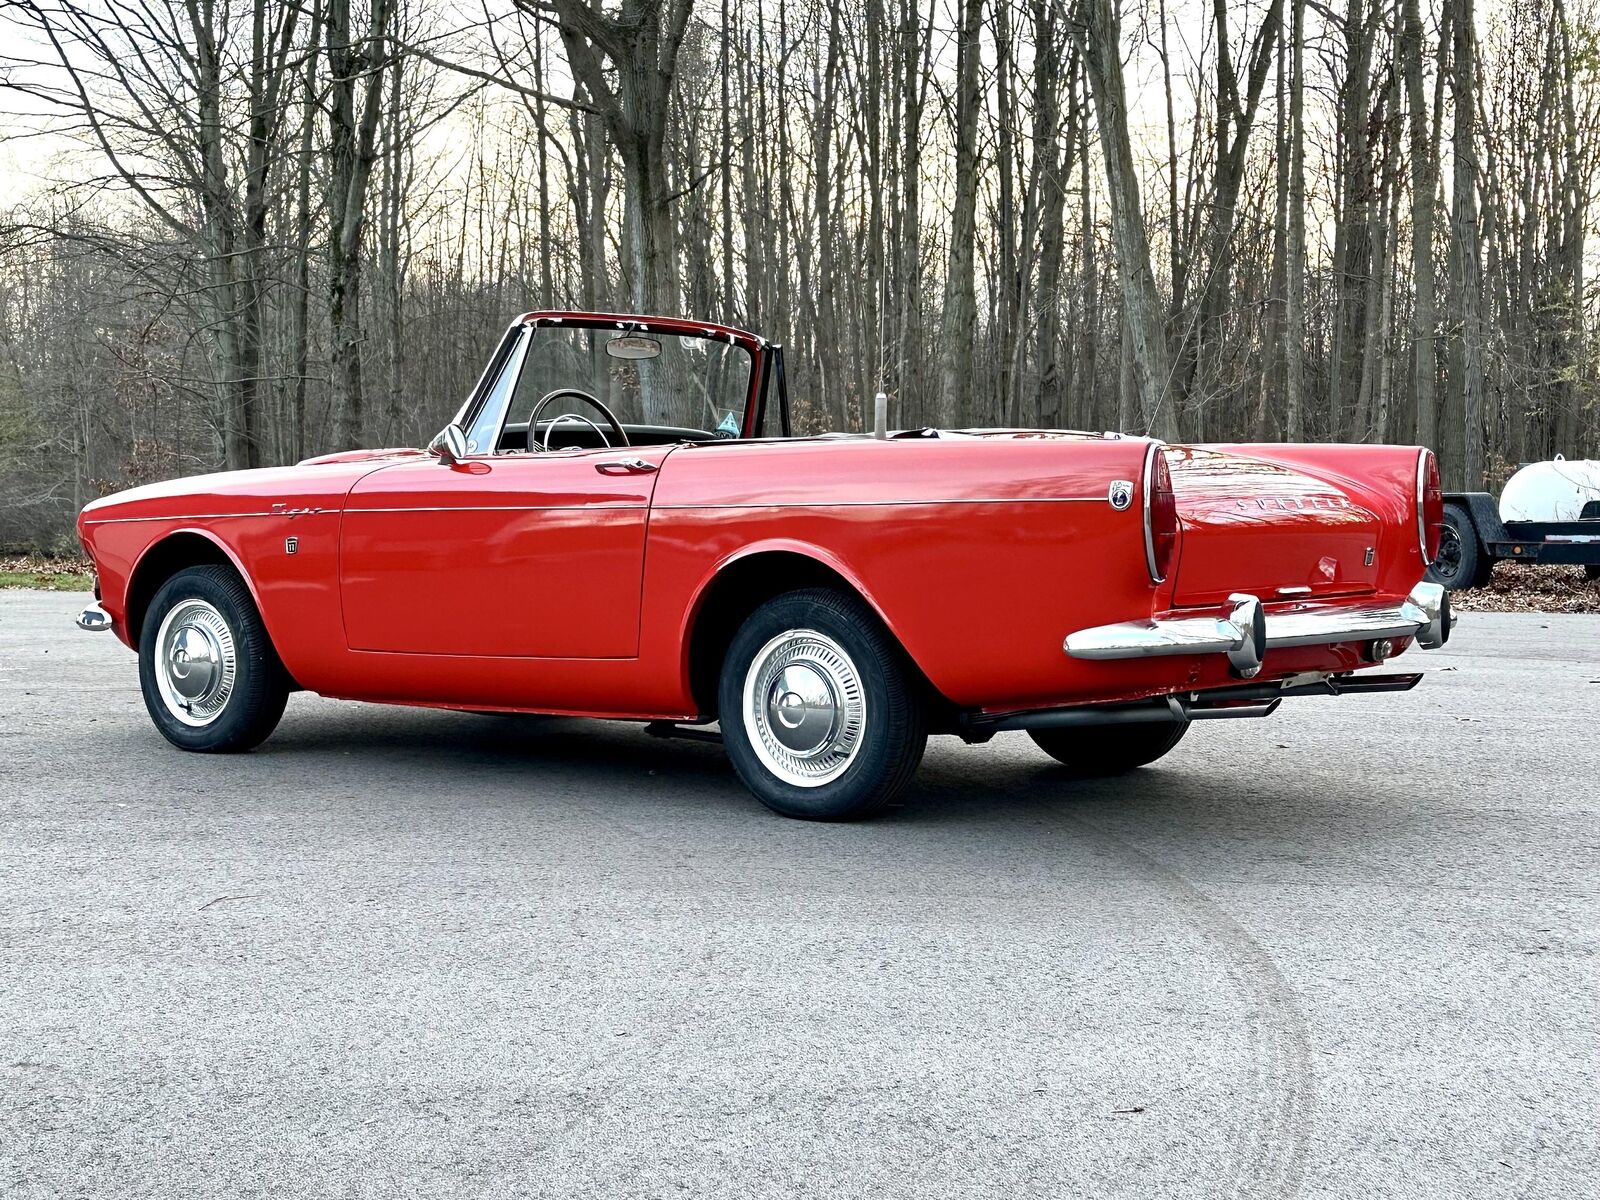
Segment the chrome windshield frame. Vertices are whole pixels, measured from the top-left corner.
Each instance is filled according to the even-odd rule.
[[[468,456],[487,456],[493,454],[502,434],[507,415],[534,333],[533,325],[524,322],[517,332],[517,340],[507,349],[504,345],[496,357],[500,365],[485,389],[480,384],[481,397],[472,405],[471,424],[461,426],[467,437]]]

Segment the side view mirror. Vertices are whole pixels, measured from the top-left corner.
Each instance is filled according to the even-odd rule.
[[[455,423],[446,426],[429,444],[428,451],[446,465],[453,465],[468,455],[467,441],[464,431]]]

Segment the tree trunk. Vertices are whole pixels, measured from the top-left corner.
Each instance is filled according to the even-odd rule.
[[[1292,0],[1291,59],[1289,90],[1290,115],[1288,123],[1289,157],[1286,245],[1286,286],[1284,359],[1285,367],[1285,440],[1295,443],[1304,439],[1305,257],[1304,69],[1305,17],[1307,0]]]
[[[214,315],[213,337],[221,380],[221,431],[225,465],[232,470],[259,464],[254,434],[256,374],[249,361],[259,344],[259,329],[252,338],[248,319],[241,320],[241,300],[248,301],[251,312],[257,311],[251,297],[241,296],[239,255],[241,239],[236,228],[224,141],[222,72],[214,5],[207,0],[189,9],[194,44],[195,97],[200,203],[205,229],[208,296]]]
[[[1476,194],[1478,150],[1475,125],[1477,107],[1476,46],[1473,0],[1457,0],[1453,38],[1454,128],[1453,133],[1452,244],[1456,259],[1456,306],[1460,321],[1459,369],[1451,387],[1460,391],[1462,424],[1458,430],[1447,430],[1447,445],[1454,440],[1461,450],[1448,456],[1447,485],[1471,491],[1484,488],[1484,355],[1481,304],[1481,247]]]
[[[574,75],[604,117],[623,164],[624,196],[624,231],[633,309],[644,314],[675,315],[681,306],[672,210],[673,198],[667,179],[666,136],[672,85],[692,0],[672,0],[669,11],[664,0],[624,0],[615,17],[590,7],[584,0],[552,0],[569,65]],[[537,20],[547,6],[529,1]]]
[[[1152,270],[1129,132],[1120,43],[1120,23],[1109,0],[1080,0],[1073,31],[1089,80],[1101,138],[1123,303],[1125,334],[1143,431],[1168,441],[1177,438],[1175,397],[1170,395],[1171,369],[1161,307]]]
[[[331,78],[328,104],[330,125],[329,252],[329,301],[333,389],[340,445],[346,449],[362,445],[365,427],[361,305],[366,194],[376,156],[375,138],[383,86],[383,51],[394,0],[372,0],[370,27],[359,48],[353,44],[349,0],[328,0],[325,43]],[[357,109],[358,81],[362,85]]]
[[[983,99],[979,71],[983,0],[963,0],[957,64],[955,120],[955,179],[947,279],[945,284],[941,357],[940,424],[947,428],[964,426],[970,419],[972,410],[974,357],[977,313],[974,270],[977,187],[977,122]]]
[[[1404,76],[1409,119],[1413,309],[1412,314],[1412,388],[1416,414],[1414,439],[1423,446],[1438,447],[1436,381],[1437,376],[1435,275],[1433,233],[1437,163],[1424,94],[1423,37],[1418,0],[1403,0],[1403,38],[1401,42],[1401,69]]]
[[[905,113],[901,154],[901,183],[903,198],[903,230],[899,270],[901,296],[899,370],[903,419],[910,425],[910,415],[914,410],[917,424],[927,424],[929,415],[921,347],[922,259],[920,220],[922,114],[931,52],[931,21],[921,25],[915,0],[902,0],[902,24],[901,47]]]
[[[1038,350],[1038,424],[1048,428],[1063,426],[1063,378],[1057,350],[1062,319],[1061,276],[1065,245],[1065,177],[1072,172],[1077,139],[1075,103],[1067,129],[1061,130],[1060,98],[1063,81],[1068,89],[1075,87],[1076,56],[1061,80],[1061,55],[1055,32],[1060,23],[1059,0],[1031,0],[1031,10],[1036,50],[1033,149],[1039,180],[1040,261],[1037,292]]]

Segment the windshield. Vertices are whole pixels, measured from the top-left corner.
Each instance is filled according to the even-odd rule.
[[[704,436],[735,438],[741,433],[750,392],[752,356],[744,347],[725,341],[660,332],[643,333],[607,327],[540,326],[533,330],[507,415],[508,426],[525,425],[543,398],[561,390],[575,390],[597,398],[626,426],[658,426],[697,432]],[[594,417],[581,400],[559,395],[538,415],[541,424],[569,410]]]

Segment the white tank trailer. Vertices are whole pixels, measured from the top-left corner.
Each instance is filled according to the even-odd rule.
[[[1553,460],[1525,465],[1507,481],[1498,503],[1488,493],[1446,493],[1443,531],[1439,553],[1427,577],[1453,590],[1486,584],[1495,562],[1503,559],[1554,564],[1583,565],[1588,578],[1600,580],[1600,460],[1566,460],[1558,456]]]

